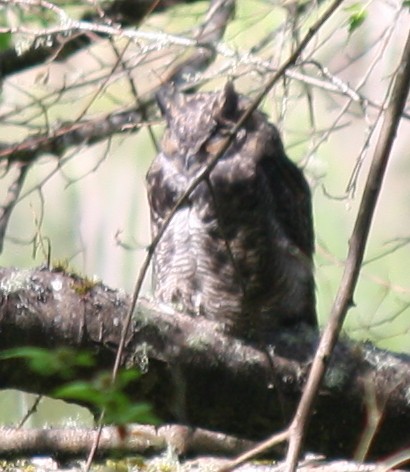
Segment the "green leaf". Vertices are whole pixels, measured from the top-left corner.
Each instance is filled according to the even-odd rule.
[[[70,382],[58,388],[53,392],[54,396],[65,400],[78,401],[91,405],[98,410],[105,410],[105,421],[113,424],[122,425],[133,422],[157,424],[158,420],[154,414],[150,405],[146,403],[134,403],[125,391],[128,386],[142,375],[137,369],[119,370],[116,380],[112,382],[112,371],[106,371],[100,372],[87,381],[77,380]],[[84,352],[77,352],[67,347],[51,350],[34,347],[21,347],[0,353],[0,359],[26,359],[31,369],[44,376],[58,375],[63,378],[75,377],[77,367],[89,367],[95,364],[91,354]]]
[[[11,37],[12,39],[11,33],[0,33],[0,51],[6,50],[6,49],[10,48],[11,42]]]
[[[125,388],[128,384],[142,376],[141,372],[136,369],[128,369],[126,370],[119,371],[116,381],[117,388]]]
[[[146,403],[137,403],[135,404],[129,403],[123,406],[123,408],[117,410],[111,409],[112,410],[106,409],[105,420],[108,423],[119,425],[123,425],[131,423],[159,424],[159,420],[154,414],[150,405]]]
[[[54,396],[63,399],[68,400],[81,401],[94,406],[99,410],[105,410],[105,421],[112,424],[121,425],[127,424],[132,422],[158,424],[158,419],[154,414],[150,405],[146,403],[133,403],[128,396],[128,395],[119,389],[118,385],[106,382],[111,377],[109,372],[101,374],[96,378],[89,382],[83,381],[76,381],[59,388],[54,391]],[[129,371],[118,372],[120,376]]]
[[[35,356],[35,354],[42,349],[38,348],[26,347],[21,347],[19,348],[15,348],[6,350],[1,352],[0,355],[0,359],[4,360],[9,359],[16,358],[20,358],[27,357],[31,355],[32,352]]]
[[[35,347],[22,347],[13,349],[0,353],[0,359],[8,359],[17,358],[26,359],[31,370],[41,375],[45,376],[58,375],[64,378],[69,378],[74,376],[77,367],[89,367],[94,365],[94,360],[90,353],[82,352],[76,352],[75,350],[65,347],[51,350]]]
[[[81,381],[75,381],[67,384],[59,388],[54,391],[54,396],[62,399],[71,400],[77,400],[87,402],[96,406],[100,408],[103,408],[106,402],[106,400],[104,392],[99,390],[92,386],[91,382]]]
[[[37,373],[43,375],[51,375],[55,373],[58,368],[55,361],[54,352],[42,348],[28,347],[22,347],[20,348],[11,349],[0,354],[0,359],[26,359],[31,369]]]
[[[95,365],[95,360],[91,353],[87,352],[77,352],[75,356],[75,365],[83,367],[91,367]]]

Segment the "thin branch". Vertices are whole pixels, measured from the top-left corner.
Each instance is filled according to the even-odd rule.
[[[81,122],[67,122],[63,124],[56,130],[47,132],[43,134],[29,137],[20,143],[8,145],[0,143],[0,160],[7,160],[10,165],[12,162],[31,163],[41,154],[48,153],[61,157],[67,149],[69,147],[86,143],[89,145],[110,137],[115,134],[132,128],[138,130],[142,125],[142,112],[134,107],[129,109],[112,113],[98,119],[85,120]],[[144,103],[144,107],[152,106],[153,100],[152,99]]]
[[[121,435],[117,427],[104,427],[99,457],[110,456],[140,455],[144,457],[144,468],[151,470],[176,470],[189,471],[194,470],[203,471],[214,470],[227,460],[220,456],[229,456],[249,446],[253,442],[199,428],[194,430],[180,425],[163,426],[157,429],[149,426],[128,426]],[[81,457],[95,435],[95,431],[89,429],[79,428],[27,429],[0,428],[0,456],[10,459],[38,455],[56,458],[60,461],[68,460]],[[380,464],[367,464],[342,461],[330,461],[319,455],[312,455],[300,464],[300,471],[333,472],[347,471],[354,472],[386,472],[392,469],[399,471],[396,467],[409,460],[409,450],[404,450]],[[168,451],[170,447],[178,447],[177,440],[183,436],[188,437],[186,453],[195,455],[195,459],[180,463],[173,454],[149,459],[153,455],[157,456]],[[247,464],[246,470],[257,472],[267,471],[266,463]],[[269,472],[283,472],[283,463],[279,462],[269,466]],[[55,469],[51,467],[46,470]]]
[[[18,200],[28,172],[29,164],[23,162],[18,169],[18,174],[9,187],[7,193],[5,200],[3,204],[0,208],[0,254],[3,249],[4,239],[9,220],[11,216],[13,210]]]
[[[32,415],[37,412],[39,404],[43,398],[43,395],[37,395],[33,403],[29,409],[27,411],[21,420],[18,425],[17,430],[20,430]]]
[[[128,110],[112,113],[100,119],[89,120],[77,123],[65,123],[55,131],[29,137],[20,143],[10,145],[0,144],[0,161],[7,161],[7,166],[17,163],[18,175],[9,188],[4,202],[0,208],[0,254],[3,249],[4,240],[8,225],[13,209],[20,199],[24,197],[21,193],[25,179],[31,164],[42,154],[49,153],[60,158],[60,165],[52,173],[47,176],[46,181],[63,165],[62,158],[68,147],[83,144],[90,145],[103,139],[111,137],[115,133],[124,132],[124,129],[132,129],[136,132],[142,125],[142,111],[133,108]],[[153,100],[147,100],[143,106],[144,112],[152,106]],[[33,190],[31,188],[25,195]]]
[[[325,22],[344,0],[335,0],[314,25],[310,28],[308,32],[294,52],[272,77],[259,95],[254,99],[249,107],[233,128],[226,139],[222,141],[219,150],[205,168],[198,173],[186,190],[176,203],[174,207],[170,212],[148,249],[147,255],[142,265],[136,284],[130,311],[124,324],[123,339],[121,343],[113,373],[117,372],[119,366],[126,337],[139,295],[141,287],[156,248],[166,230],[175,214],[185,201],[195,189],[203,180],[207,179],[219,160],[229,147],[240,129],[260,104],[275,84],[289,67],[295,64],[302,53],[310,41]]]
[[[353,302],[353,298],[376,205],[382,186],[387,164],[409,91],[410,85],[410,33],[409,33],[397,74],[392,80],[394,83],[388,107],[385,114],[375,153],[364,191],[355,225],[349,243],[349,250],[345,268],[337,295],[333,305],[329,321],[321,338],[304,391],[293,421],[290,427],[290,437],[287,461],[287,468],[289,472],[296,470],[298,460],[308,422],[312,413],[312,408],[342,327],[346,315]]]
[[[185,192],[178,200],[166,219],[149,247],[138,277],[133,294],[131,306],[123,326],[122,334],[113,370],[113,380],[116,377],[121,361],[127,335],[139,296],[141,288],[156,248],[175,214],[185,201],[200,183],[202,181],[207,179],[219,160],[228,149],[238,132],[244,124],[250,117],[275,84],[289,67],[295,64],[309,43],[316,33],[342,2],[344,0],[335,0],[318,20],[311,28],[295,50],[285,62],[272,77],[262,91],[255,99],[231,131],[227,138],[222,142],[219,150],[207,166],[193,180]],[[89,470],[95,449],[93,449],[87,461],[87,466],[86,470]],[[98,435],[96,442],[98,442]]]
[[[60,32],[48,35],[44,45],[40,44],[36,41],[26,51],[17,51],[14,47],[0,52],[0,77],[3,78],[54,59],[62,60],[76,53],[102,38],[105,34],[96,35],[73,30],[69,31],[65,30],[63,37]],[[115,0],[99,7],[102,10],[97,13],[88,9],[83,13],[83,20],[94,21],[98,24],[102,19],[109,23],[114,22],[123,26],[140,23],[142,19],[153,12],[160,12],[177,3],[184,3],[184,0],[175,0],[171,2],[162,0],[156,1],[132,0]],[[56,12],[62,10],[51,3],[24,0],[19,2],[13,0],[12,5],[21,4],[32,9],[42,7]],[[0,4],[9,8],[11,1],[0,0]],[[34,37],[38,38],[40,34],[35,33]],[[189,0],[193,3],[199,0]],[[2,30],[10,30],[10,27]],[[64,12],[64,18],[67,17]]]
[[[130,72],[127,68],[123,60],[124,53],[131,46],[131,40],[128,40],[124,47],[120,52],[114,41],[110,40],[111,46],[116,56],[118,64],[125,73],[129,84],[130,90],[135,102],[136,107],[140,110],[143,120],[148,123],[147,127],[148,132],[151,141],[154,147],[157,152],[159,151],[159,145],[156,138],[151,125],[147,122],[149,121],[145,107],[138,93],[137,88],[134,81],[131,76]]]
[[[154,253],[159,242],[175,213],[180,206],[200,182],[199,180],[196,185],[176,204],[173,210],[149,248],[146,256],[139,273],[134,289],[130,308],[122,326],[121,337],[116,356],[112,372],[112,381],[114,382],[117,376],[124,352],[127,336],[130,330],[131,322],[140,294],[140,292]],[[204,22],[199,30],[198,39],[194,42],[205,41],[216,43],[222,38],[235,6],[235,0],[212,0]],[[185,70],[186,66],[202,69],[208,65],[210,60],[214,59],[215,55],[206,53],[209,48],[205,48],[205,54],[202,53],[203,48],[196,50],[185,60],[172,69],[172,74],[167,77],[166,80],[173,80],[180,79]],[[85,468],[86,472],[89,471],[94,457],[96,453],[102,432],[104,415],[104,410],[99,419],[99,426],[95,440],[88,456]]]
[[[339,291],[334,302],[330,318],[322,337],[313,362],[312,368],[301,399],[293,420],[288,430],[280,435],[278,439],[289,439],[289,448],[286,463],[286,470],[292,472],[296,470],[297,464],[308,422],[312,413],[312,407],[315,400],[329,361],[348,310],[352,303],[354,290],[356,285],[375,207],[380,190],[389,155],[405,105],[410,83],[410,35],[404,50],[399,71],[395,79],[389,105],[387,109],[372,165],[370,171],[353,233],[349,245],[349,252]],[[276,434],[259,446],[229,463],[223,470],[229,470],[243,463],[243,461],[268,449],[279,442]]]

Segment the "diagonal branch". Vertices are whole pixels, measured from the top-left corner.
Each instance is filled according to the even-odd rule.
[[[19,167],[17,171],[17,175],[9,187],[7,193],[5,200],[0,207],[0,253],[2,252],[4,239],[8,223],[11,216],[13,210],[17,202],[19,197],[27,175],[29,164],[23,163]]]
[[[345,318],[348,310],[353,304],[353,295],[358,278],[374,211],[381,188],[389,156],[404,108],[410,85],[410,36],[409,34],[397,75],[393,80],[394,83],[388,107],[386,111],[376,150],[365,188],[354,229],[349,244],[349,251],[345,268],[340,287],[333,306],[330,318],[319,344],[303,394],[291,425],[284,432],[274,435],[256,447],[236,459],[222,469],[229,470],[285,440],[290,441],[286,463],[286,470],[292,472],[296,470],[297,464],[308,423],[313,411],[313,406],[336,344]]]
[[[153,100],[151,96],[151,101],[147,100],[139,109],[134,108],[119,112],[115,112],[102,118],[72,123],[64,123],[57,130],[40,135],[27,137],[23,142],[16,144],[5,144],[0,142],[0,161],[6,161],[8,168],[14,163],[18,170],[18,176],[10,186],[5,200],[0,207],[0,253],[2,252],[4,240],[10,217],[14,208],[17,203],[29,169],[38,157],[45,153],[49,153],[60,158],[69,147],[85,143],[89,145],[131,128],[138,130],[142,123],[145,111],[152,108]]]
[[[80,122],[67,122],[63,124],[57,129],[53,131],[49,131],[39,135],[29,137],[17,144],[5,144],[0,142],[0,161],[5,160],[10,164],[17,162],[29,164],[33,163],[39,156],[45,153],[49,153],[60,158],[69,147],[79,145],[86,143],[90,145],[110,137],[115,134],[127,130],[141,127],[143,119],[142,107],[145,111],[154,104],[152,97],[143,103],[139,110],[134,107],[126,110],[113,112],[99,119],[84,120]]]
[[[410,31],[407,40],[397,74],[393,81],[392,91],[389,104],[385,114],[375,153],[366,184],[355,224],[349,244],[349,250],[344,273],[341,282],[340,287],[333,305],[330,318],[320,342],[307,383],[290,429],[289,449],[287,459],[287,470],[294,471],[296,468],[308,422],[312,413],[312,408],[340,333],[346,315],[353,302],[353,298],[377,201],[380,193],[388,161],[409,91],[410,85]]]
[[[195,187],[195,185],[175,206],[174,210],[161,229],[155,239],[149,247],[138,276],[133,293],[131,304],[129,310],[122,326],[121,336],[114,363],[112,373],[112,382],[116,379],[117,375],[123,356],[127,337],[129,333],[132,319],[140,294],[143,282],[144,281],[154,253],[160,239],[164,233],[173,216],[182,203]],[[206,18],[199,31],[198,38],[211,43],[216,43],[222,38],[229,21],[233,14],[236,0],[211,0]],[[176,66],[166,80],[173,80],[180,79],[185,71],[187,66],[194,70],[206,67],[216,57],[212,54],[204,53],[203,55],[202,49],[195,51],[184,61]],[[100,423],[95,440],[89,454],[85,468],[86,471],[90,470],[92,462],[97,450],[103,425],[104,412],[101,412]]]
[[[25,52],[19,52],[13,47],[0,52],[0,79],[25,70],[31,67],[42,64],[50,60],[64,60],[105,36],[107,34],[83,32],[79,30],[71,29],[64,36],[58,31],[47,36],[47,45],[40,45],[35,42]],[[101,11],[86,10],[81,20],[90,22],[94,21],[96,25],[101,24],[101,19],[105,20],[107,24],[117,23],[123,27],[140,23],[143,18],[153,12],[159,12],[179,3],[193,3],[199,0],[156,0],[116,0],[101,5]],[[2,0],[0,3],[7,7],[9,2]],[[32,7],[39,6],[39,2],[33,3]]]

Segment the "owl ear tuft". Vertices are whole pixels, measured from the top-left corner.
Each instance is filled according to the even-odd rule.
[[[176,111],[181,109],[185,102],[184,95],[178,92],[173,84],[167,84],[162,87],[159,90],[156,94],[156,100],[162,115],[166,120],[169,123]]]
[[[220,110],[219,114],[221,119],[228,119],[233,120],[235,117],[237,112],[238,106],[239,95],[237,93],[234,88],[233,82],[228,81],[220,95],[219,104]]]

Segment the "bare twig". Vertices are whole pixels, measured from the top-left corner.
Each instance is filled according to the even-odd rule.
[[[115,379],[121,362],[126,339],[130,326],[132,317],[137,303],[141,288],[156,248],[159,242],[177,211],[202,180],[207,179],[219,160],[229,147],[239,130],[257,108],[275,84],[289,67],[295,64],[304,50],[316,33],[342,2],[344,0],[335,0],[319,19],[310,29],[299,45],[291,55],[272,77],[264,88],[233,128],[227,138],[222,142],[219,150],[207,166],[193,180],[185,192],[176,203],[172,211],[171,211],[149,247],[147,255],[142,265],[134,290],[130,309],[123,325],[122,335],[118,349],[115,363],[113,369],[113,379]],[[89,470],[98,442],[98,434],[96,441],[87,461],[86,470]],[[225,20],[229,20],[229,15],[227,15]]]
[[[122,328],[121,337],[116,356],[112,372],[112,382],[116,379],[123,355],[127,336],[130,328],[131,322],[144,280],[153,256],[155,249],[176,211],[198,184],[200,180],[182,197],[178,202],[160,230],[157,236],[149,247],[147,255],[140,270],[134,289],[130,308],[124,321]],[[201,40],[215,42],[219,41],[223,35],[235,5],[235,0],[212,0],[207,15],[198,36]],[[194,67],[201,68],[206,66],[213,57],[206,54],[203,56],[199,50],[193,52],[188,59],[184,61],[172,70],[172,75],[168,76],[167,80],[179,79],[187,64]],[[103,426],[102,422],[105,414],[103,410],[100,417],[99,427],[91,449],[87,459],[85,470],[89,470],[97,450],[102,431]]]
[[[37,412],[38,407],[40,403],[43,398],[43,395],[37,395],[33,403],[29,409],[27,411],[19,423],[16,430],[20,430],[32,415]]]
[[[143,112],[152,105],[152,100],[144,103],[140,110],[132,109],[113,113],[100,119],[94,119],[76,123],[65,123],[52,133],[46,132],[39,136],[30,136],[21,143],[8,145],[0,143],[0,161],[7,161],[7,165],[16,164],[18,175],[9,187],[8,192],[0,209],[0,254],[3,249],[4,239],[13,209],[20,199],[24,197],[21,193],[30,165],[42,154],[49,153],[61,158],[69,147],[85,143],[89,145],[104,138],[108,138],[131,127],[136,131],[142,126]]]
[[[409,91],[410,83],[410,35],[409,33],[396,77],[392,79],[394,83],[388,107],[385,114],[375,153],[364,191],[355,225],[349,243],[349,250],[344,273],[341,281],[339,290],[333,305],[329,321],[325,329],[315,356],[309,377],[293,421],[290,427],[290,437],[287,461],[287,468],[289,472],[296,470],[297,463],[308,422],[312,413],[312,407],[326,370],[348,310],[353,305],[353,298],[376,205],[382,186],[387,164]]]
[[[30,165],[26,163],[22,163],[18,169],[18,174],[9,187],[4,203],[0,208],[0,253],[2,252],[4,241],[5,234],[12,211],[15,206],[17,202],[23,186],[25,181],[26,176]]]
[[[60,60],[64,59],[101,39],[103,35],[96,35],[74,30],[66,30],[64,36],[59,32],[49,35],[43,45],[35,41],[27,50],[21,51],[11,48],[0,52],[0,77],[3,78],[56,58]],[[145,17],[153,12],[165,10],[174,3],[182,3],[182,0],[176,0],[169,2],[158,0],[152,2],[128,0],[115,0],[98,7],[98,12],[93,11],[87,6],[84,12],[83,19],[87,18],[89,22],[95,21],[97,25],[102,19],[108,24],[114,23],[123,25],[137,24]],[[62,10],[55,5],[47,2],[29,1],[12,2],[1,0],[0,4],[6,8],[12,5],[20,4],[33,10],[40,8],[52,11],[60,18],[67,17]],[[33,35],[39,38],[39,32]]]
[[[390,152],[403,111],[410,84],[410,35],[404,50],[398,74],[395,79],[389,105],[386,111],[376,151],[370,171],[355,226],[349,244],[349,252],[341,284],[333,306],[330,318],[322,337],[314,359],[311,371],[298,408],[289,429],[282,433],[274,435],[253,450],[239,457],[225,466],[223,470],[230,470],[252,457],[274,446],[280,441],[289,439],[289,447],[286,464],[286,471],[293,472],[296,468],[308,422],[316,396],[348,310],[353,302],[353,295],[360,269],[375,207],[380,190],[386,166]]]
[[[85,143],[90,144],[98,142],[115,134],[131,128],[137,129],[142,126],[142,116],[140,111],[134,107],[130,109],[116,112],[99,119],[84,120],[83,122],[71,122],[62,124],[59,128],[53,131],[48,131],[41,135],[33,136],[29,137],[19,144],[15,144],[7,145],[0,143],[0,160],[7,160],[9,164],[16,162],[27,164],[34,162],[37,157],[44,153],[49,153],[60,157],[69,147]],[[153,104],[152,99],[144,104],[145,107]]]

